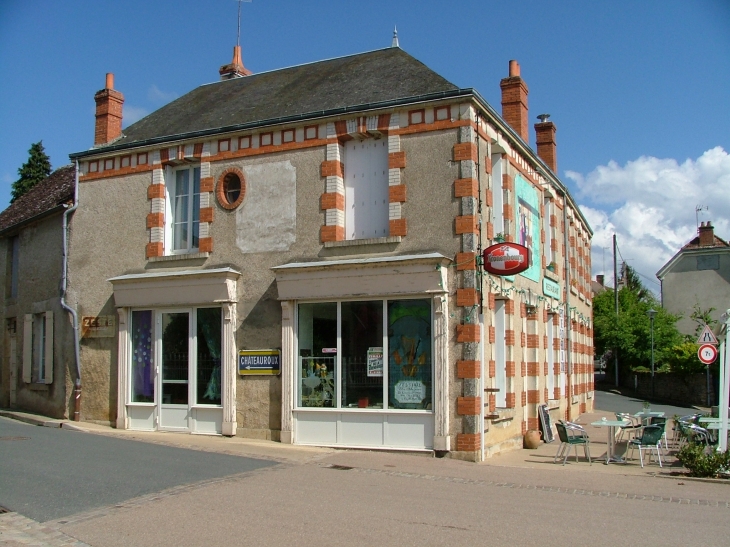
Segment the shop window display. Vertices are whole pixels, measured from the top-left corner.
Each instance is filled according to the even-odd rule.
[[[429,299],[402,299],[300,304],[298,308],[298,342],[299,356],[298,379],[298,406],[349,409],[395,409],[432,410],[432,351],[431,304]]]

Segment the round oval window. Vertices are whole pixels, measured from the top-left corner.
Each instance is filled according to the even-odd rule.
[[[221,206],[227,209],[234,209],[242,202],[245,192],[245,182],[243,178],[243,174],[237,169],[231,169],[224,172],[219,179],[216,192],[218,200]]]

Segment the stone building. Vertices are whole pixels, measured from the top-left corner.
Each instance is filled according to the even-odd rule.
[[[71,155],[79,170],[78,206],[71,220],[68,299],[84,322],[113,327],[79,339],[83,420],[109,422],[121,428],[248,436],[302,444],[432,451],[474,461],[520,445],[527,428],[538,428],[538,407],[546,404],[553,419],[573,419],[593,406],[589,226],[556,173],[555,125],[544,116],[535,126],[537,153],[529,146],[527,89],[516,61],[502,81],[502,117],[476,91],[455,86],[396,46],[390,48],[251,75],[235,47],[233,62],[220,68],[221,81],[201,86],[122,130],[123,95],[114,88],[112,77],[97,95],[95,147]],[[529,269],[510,277],[491,275],[482,268],[482,251],[498,241],[517,242],[532,250]]]

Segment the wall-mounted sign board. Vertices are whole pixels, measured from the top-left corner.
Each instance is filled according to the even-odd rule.
[[[281,371],[281,355],[279,350],[240,350],[238,353],[238,374],[243,376],[252,375],[278,375]]]
[[[486,271],[495,275],[502,276],[514,275],[522,272],[526,270],[530,267],[530,250],[525,246],[510,242],[505,242],[492,245],[483,251],[483,266]]]

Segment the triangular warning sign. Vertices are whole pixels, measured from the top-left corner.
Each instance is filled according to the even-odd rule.
[[[697,340],[697,344],[718,344],[717,338],[715,336],[709,326],[705,324],[704,328]]]

